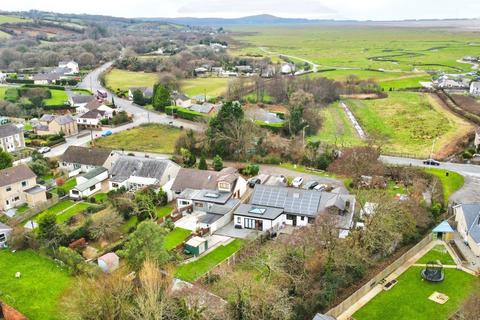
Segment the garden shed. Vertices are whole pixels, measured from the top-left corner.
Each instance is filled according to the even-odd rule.
[[[185,250],[189,253],[195,255],[193,256],[198,256],[200,255],[208,249],[208,242],[206,239],[196,236],[187,241],[185,245]]]
[[[98,258],[98,264],[101,269],[106,273],[110,273],[118,269],[119,265],[119,258],[115,253],[111,252],[110,252]]]

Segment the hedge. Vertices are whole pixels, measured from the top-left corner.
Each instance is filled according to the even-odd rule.
[[[6,81],[7,83],[11,83],[28,84],[33,84],[34,82],[33,80],[25,79],[13,79],[7,78]]]
[[[275,133],[279,133],[283,128],[284,125],[282,121],[282,123],[268,123],[261,121],[257,121],[259,120],[255,121],[255,124],[263,128],[270,130]]]
[[[170,106],[165,108],[165,112],[167,115],[171,115],[174,113],[179,117],[185,119],[194,121],[205,117],[205,115],[201,113],[192,111],[185,108],[178,107],[172,106]]]
[[[22,87],[31,88],[46,88],[56,90],[61,90],[65,91],[65,87],[64,86],[56,85],[40,85],[30,84],[26,84]]]

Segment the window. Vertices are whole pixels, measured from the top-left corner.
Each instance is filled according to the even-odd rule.
[[[9,185],[6,189],[7,192],[10,192],[11,191],[11,187]]]
[[[6,235],[4,233],[0,233],[0,243],[7,241],[6,240]]]
[[[19,196],[16,196],[14,199],[14,201],[19,201],[20,200]]]
[[[78,195],[80,193],[76,190],[72,190],[72,194]]]
[[[10,201],[9,203],[9,200],[6,200],[6,205],[9,205]]]
[[[303,220],[304,222],[304,218],[306,217],[302,216],[300,217],[302,222]]]
[[[226,190],[230,190],[230,184],[225,182],[220,182],[218,186],[220,188],[218,189]]]
[[[200,202],[196,202],[195,205],[195,207],[202,208],[204,207],[204,204]]]
[[[96,185],[94,185],[90,187],[89,190],[92,191],[96,189]]]
[[[23,187],[27,186],[27,181],[22,181],[22,187]]]
[[[189,202],[185,200],[181,200],[180,203],[182,206],[186,206],[189,205]]]
[[[294,220],[294,216],[289,214],[287,214],[286,219],[289,220]]]
[[[237,224],[241,224],[241,217],[237,217]]]
[[[114,188],[118,188],[118,183],[112,183],[112,187]]]

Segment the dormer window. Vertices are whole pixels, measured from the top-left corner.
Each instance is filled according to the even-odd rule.
[[[226,182],[219,182],[218,184],[218,188],[221,190],[230,190],[230,184]]]

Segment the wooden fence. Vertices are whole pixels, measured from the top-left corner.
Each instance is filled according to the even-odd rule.
[[[342,314],[353,305],[356,303],[384,279],[400,267],[406,262],[413,257],[418,253],[434,239],[431,233],[423,239],[408,251],[379,273],[354,293],[338,305],[328,311],[327,314],[334,317],[337,317]]]
[[[52,194],[52,198],[48,199],[44,202],[38,204],[34,207],[30,208],[22,214],[18,214],[11,218],[8,222],[9,225],[13,227],[32,218],[39,213],[45,210],[59,202],[59,198],[57,194]]]

